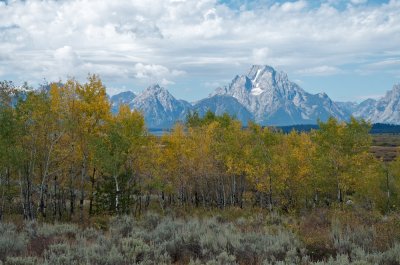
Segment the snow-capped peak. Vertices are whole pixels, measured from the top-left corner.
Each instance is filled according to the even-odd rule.
[[[146,88],[143,92],[144,94],[153,95],[163,93],[163,94],[167,94],[169,93],[166,89],[162,87],[158,84],[154,84]]]
[[[400,95],[400,83],[396,83],[398,84],[394,84],[394,85],[391,92],[393,93],[391,94],[395,94]]]
[[[258,77],[266,72],[271,73],[271,74],[276,72],[274,68],[268,65],[253,65],[248,72],[247,75],[251,80],[255,81]]]
[[[190,110],[198,110],[201,114],[210,109],[220,114],[226,111],[245,122],[249,119],[264,125],[314,124],[319,120],[323,121],[332,116],[340,120],[347,120],[351,115],[364,118],[373,122],[400,124],[400,84],[395,84],[392,90],[388,91],[385,96],[378,100],[367,100],[359,104],[346,102],[333,102],[326,93],[312,94],[308,93],[295,83],[290,81],[287,74],[281,71],[277,71],[269,65],[253,65],[248,72],[234,77],[230,84],[216,89],[215,94],[192,105],[185,101],[176,99],[164,88],[157,84],[150,86],[137,95],[131,92],[120,93],[111,98],[113,109],[118,110],[119,104],[128,104],[133,109],[137,109],[143,112],[147,125],[151,128],[169,128],[177,121],[183,121]]]
[[[269,70],[271,69],[264,66],[253,66],[250,71],[248,75],[249,78],[251,78],[252,86],[251,92],[250,92],[252,96],[257,96],[263,93],[264,91],[261,87],[259,82],[260,76],[262,76],[266,69]],[[256,72],[255,75],[254,75],[254,71]]]
[[[143,92],[136,96],[132,103],[131,108],[139,110],[143,112],[147,125],[152,128],[168,128],[172,126],[177,121],[182,119],[183,121],[191,107],[191,104],[185,101],[176,99],[170,94],[168,90],[162,87],[157,84],[154,84],[145,89]]]
[[[114,95],[110,98],[112,111],[113,113],[117,113],[119,109],[120,105],[124,104],[127,105],[131,106],[132,102],[137,95],[134,92],[130,91],[126,91]]]
[[[352,114],[358,118],[363,118],[372,122],[373,123],[383,123],[400,124],[400,84],[395,84],[392,89],[385,94],[385,96],[377,100],[372,99],[368,99],[359,104],[356,109]]]
[[[321,98],[329,98],[329,96],[324,92],[316,94]]]
[[[289,80],[287,74],[281,71],[276,71],[273,67],[266,65],[253,65],[247,73],[241,76],[237,76],[232,80],[231,84],[223,89],[218,89],[216,94],[222,94],[229,95],[235,98],[251,112],[254,114],[256,121],[262,124],[272,124],[279,125],[309,123],[315,123],[319,119],[323,120],[333,116],[342,120],[346,118],[344,112],[330,100],[326,94],[314,95],[307,93],[296,84]]]

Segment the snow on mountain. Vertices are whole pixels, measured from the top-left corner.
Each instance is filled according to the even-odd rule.
[[[335,102],[337,106],[349,116],[351,116],[358,108],[359,104],[356,102]]]
[[[149,87],[142,92],[134,98],[130,105],[131,109],[136,109],[142,112],[146,121],[146,125],[150,128],[169,128],[173,126],[176,121],[184,121],[188,113],[192,108],[191,104],[183,100],[178,100],[173,97],[166,89],[158,85],[154,85]]]
[[[273,125],[314,124],[319,120],[325,120],[332,116],[340,120],[344,120],[348,119],[348,115],[341,109],[324,93],[314,95],[306,92],[296,84],[290,81],[286,73],[282,72],[278,72],[271,66],[253,65],[247,74],[236,76],[228,86],[216,90],[216,95],[227,95],[235,98],[253,114],[256,122],[265,125]]]
[[[239,120],[245,125],[250,121],[254,120],[253,115],[241,104],[234,97],[223,95],[214,95],[214,96],[203,99],[195,103],[193,109],[197,111],[201,117],[209,110],[213,112],[218,115],[221,115],[225,113],[229,113],[230,115],[235,117]]]
[[[396,85],[381,99],[377,100],[369,99],[359,104],[351,102],[333,102],[325,93],[313,94],[308,93],[296,84],[290,81],[286,73],[277,71],[269,66],[253,65],[247,74],[236,76],[228,86],[217,88],[214,95],[196,102],[192,105],[184,100],[177,100],[164,88],[157,85],[150,86],[137,96],[132,92],[124,92],[111,97],[112,109],[114,113],[118,110],[120,104],[128,104],[131,109],[137,109],[143,112],[148,128],[170,128],[178,121],[184,121],[189,111],[196,110],[203,116],[208,109],[220,115],[226,112],[240,120],[245,125],[250,119],[263,125],[273,125],[280,126],[302,124],[316,124],[318,120],[326,121],[331,115],[339,120],[348,120],[350,116],[366,119],[374,123],[387,123],[400,124],[400,84]]]
[[[370,119],[375,110],[377,102],[377,100],[373,99],[367,99],[362,102],[355,107],[352,113],[353,116],[358,118],[362,118],[368,120]]]
[[[378,100],[369,99],[361,103],[357,108],[353,115],[358,118],[363,118],[372,122],[373,123],[381,123],[396,124],[400,124],[400,84],[394,85],[392,90],[388,91],[385,96]]]
[[[112,111],[113,113],[117,113],[119,108],[119,106],[123,104],[128,105],[132,108],[132,102],[136,96],[136,94],[130,91],[126,91],[112,96],[110,99]]]

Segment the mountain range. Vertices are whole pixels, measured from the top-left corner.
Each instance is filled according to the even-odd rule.
[[[206,111],[210,110],[219,115],[226,112],[240,120],[245,125],[250,121],[254,121],[262,125],[284,126],[300,124],[316,124],[318,120],[326,121],[330,116],[346,121],[352,116],[365,119],[375,123],[400,124],[400,84],[394,86],[385,96],[378,100],[368,99],[359,104],[352,102],[335,102],[324,93],[312,94],[307,92],[294,82],[290,81],[286,73],[275,70],[272,66],[260,65],[254,65],[244,74],[235,76],[228,86],[219,87],[208,97],[193,103],[176,99],[164,88],[157,85],[152,85],[139,94],[128,91],[117,94],[111,97],[112,111],[117,112],[120,104],[127,104],[132,109],[136,109],[142,111],[148,128],[170,128],[178,121],[184,121],[187,114],[192,111],[197,111],[200,115],[204,115]]]

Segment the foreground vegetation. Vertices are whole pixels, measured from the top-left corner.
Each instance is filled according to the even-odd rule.
[[[314,265],[381,264],[400,264],[400,245],[392,241],[400,235],[400,227],[395,215],[384,221],[361,212],[353,211],[329,212],[319,209],[312,212],[300,220],[281,216],[273,213],[266,215],[264,213],[254,214],[236,219],[227,219],[223,214],[210,218],[191,217],[186,219],[172,215],[162,217],[153,213],[148,213],[138,220],[128,216],[113,217],[109,223],[101,219],[95,220],[92,227],[82,228],[72,224],[39,224],[33,221],[27,222],[18,227],[11,224],[0,224],[0,261],[7,265],[22,264],[105,264],[114,265],[137,264],[252,264],[280,264],[290,265],[295,264]],[[101,226],[102,230],[92,228]],[[231,216],[236,214],[231,212]]]
[[[84,85],[72,79],[63,85],[53,84],[38,91],[16,89],[11,82],[0,82],[0,221],[0,261],[6,264],[171,264],[400,264],[400,226],[398,215],[400,184],[400,159],[379,160],[371,152],[370,124],[354,119],[346,123],[331,119],[320,123],[318,131],[286,133],[252,124],[243,130],[241,123],[228,115],[216,116],[209,111],[203,118],[192,112],[184,122],[176,124],[171,132],[159,138],[148,133],[141,113],[122,106],[117,114],[113,115],[104,87],[98,76],[92,75]],[[149,214],[149,210],[158,211],[162,217]],[[220,218],[208,216],[218,211]]]

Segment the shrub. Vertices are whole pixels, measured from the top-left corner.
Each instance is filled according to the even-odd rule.
[[[125,264],[124,259],[120,252],[119,252],[115,246],[112,247],[112,248],[98,256],[96,259],[92,259],[90,264],[105,265],[123,265]]]
[[[64,243],[62,243],[58,244],[50,245],[48,250],[45,251],[45,257],[46,261],[50,264],[58,265],[62,265],[73,264],[73,257],[70,252],[70,246]]]
[[[24,225],[24,231],[28,237],[29,238],[33,238],[37,236],[38,224],[34,221],[26,221]]]
[[[16,230],[16,227],[12,224],[10,224],[0,223],[0,260],[4,261],[7,257],[18,255],[25,251],[27,241],[25,235],[22,233],[18,234]]]
[[[35,257],[8,257],[6,260],[5,265],[32,265],[39,264],[38,261],[39,260]]]
[[[113,237],[117,238],[122,237],[126,237],[132,232],[135,225],[135,221],[134,221],[133,217],[125,215],[124,216],[120,216],[113,218],[112,219],[110,223],[110,231]]]
[[[99,231],[91,227],[87,228],[79,235],[84,239],[90,241],[96,241],[99,237],[101,235]]]
[[[236,260],[235,256],[229,254],[225,252],[222,252],[217,256],[215,260],[211,260],[206,263],[206,265],[231,265],[238,264],[234,261]]]
[[[145,214],[142,221],[142,224],[144,228],[151,231],[152,230],[156,228],[160,222],[161,221],[161,217],[157,214],[152,212],[149,212]]]
[[[49,237],[62,236],[66,236],[69,238],[75,238],[77,233],[79,232],[79,228],[76,225],[72,224],[53,224],[55,225],[47,224],[45,223],[38,228],[37,232],[37,236]]]
[[[259,214],[247,219],[242,218],[235,221],[220,221],[216,218],[193,218],[186,220],[167,217],[160,218],[157,214],[146,214],[139,222],[128,216],[115,217],[111,221],[109,231],[105,232],[91,228],[83,229],[71,224],[39,225],[34,222],[27,222],[19,233],[15,226],[10,224],[0,224],[0,265],[15,264],[49,264],[53,265],[76,264],[116,265],[137,264],[145,265],[156,264],[184,264],[201,265],[225,264],[306,265],[358,265],[381,264],[396,265],[400,264],[400,243],[377,253],[375,239],[379,236],[373,222],[367,224],[357,219],[340,216],[332,222],[328,221],[327,215],[318,211],[297,225],[293,219],[275,214],[263,216]],[[322,252],[316,255],[308,255],[313,252],[315,246]],[[317,246],[318,241],[328,245]],[[321,251],[325,249],[332,251],[327,253]],[[298,236],[292,229],[299,232]]]
[[[120,242],[120,247],[121,253],[125,259],[128,263],[136,263],[141,262],[145,260],[148,260],[151,249],[142,239],[132,238],[122,238]]]
[[[400,264],[400,244],[397,243],[391,248],[384,253],[382,257],[382,264],[395,265],[396,265]]]
[[[346,254],[350,256],[355,249],[359,248],[368,251],[374,250],[373,244],[376,237],[376,233],[374,227],[366,227],[363,225],[359,225],[353,228],[348,225],[344,228],[337,219],[332,222],[331,234],[333,242],[334,247],[337,253],[342,254]]]

